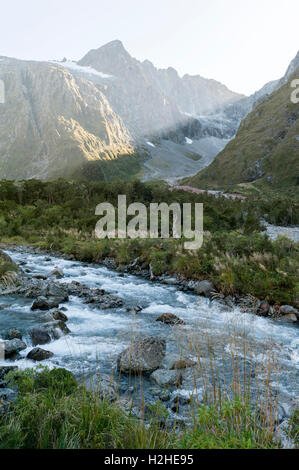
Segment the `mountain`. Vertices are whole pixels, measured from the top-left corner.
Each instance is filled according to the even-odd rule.
[[[280,88],[274,92],[255,107],[242,123],[236,136],[216,158],[213,163],[197,175],[184,181],[191,186],[212,189],[223,188],[239,184],[243,189],[253,184],[265,188],[287,188],[294,187],[298,184],[299,170],[299,105],[291,102],[291,94],[293,90],[290,85],[293,78],[298,77],[299,68],[297,67],[294,74],[290,75],[295,69],[291,67],[291,73],[287,72],[286,76],[280,82]],[[288,81],[284,83],[287,77]]]
[[[85,162],[117,159],[122,155],[129,155],[133,153],[132,137],[119,116],[115,114],[103,93],[91,82],[74,76],[62,67],[46,63],[28,62],[12,59],[2,58],[0,68],[0,78],[4,81],[6,98],[5,103],[1,104],[0,125],[0,178],[12,179],[31,178],[52,178],[60,176],[70,176],[75,169]]]
[[[192,114],[198,115],[210,112],[229,103],[239,100],[241,96],[229,90],[222,84],[214,80],[210,80],[197,76],[192,77],[187,75],[181,78],[172,67],[165,70],[159,70],[149,61],[141,62],[131,57],[120,41],[115,40],[96,50],[91,50],[78,62],[79,66],[88,67],[113,77],[103,85],[103,91],[115,110],[121,117],[137,140],[150,139],[154,137],[167,137],[181,126],[185,126],[190,122],[194,121]],[[193,123],[193,132],[201,137],[201,127],[199,123],[196,129]],[[186,137],[182,136],[181,142]]]
[[[148,60],[141,62],[131,56],[120,41],[116,40],[89,52],[78,62],[68,60],[47,62],[23,61],[0,56],[0,80],[4,81],[6,98],[4,105],[0,102],[0,178],[54,178],[59,176],[104,179],[141,177],[145,180],[162,178],[171,181],[180,177],[194,175],[211,163],[235,135],[242,120],[257,104],[264,100],[282,83],[272,82],[250,97],[245,97],[230,90],[219,82],[199,76],[186,75],[181,78],[174,68],[158,69]],[[285,77],[292,72],[298,61],[298,56],[291,64]]]
[[[1,104],[0,125],[0,178],[51,178],[84,174],[92,176],[96,174],[109,180],[111,168],[111,178],[140,173],[146,154],[149,162],[144,168],[144,178],[160,177],[163,173],[162,168],[172,176],[193,174],[210,162],[233,134],[218,123],[202,123],[196,116],[201,113],[207,113],[240,99],[240,95],[230,91],[221,83],[198,76],[180,78],[174,69],[158,70],[148,61],[141,62],[131,57],[119,40],[89,52],[78,63],[69,60],[46,62],[23,61],[4,57],[0,57],[0,80],[4,81],[6,94],[5,104]],[[171,145],[174,164],[168,162]],[[156,154],[155,148],[159,149],[158,158]]]

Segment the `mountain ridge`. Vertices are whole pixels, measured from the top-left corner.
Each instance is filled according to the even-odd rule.
[[[60,62],[23,61],[2,56],[0,62],[0,78],[6,83],[6,104],[1,104],[0,125],[0,176],[4,178],[22,178],[39,177],[43,179],[76,174],[90,162],[106,162],[104,174],[109,177],[109,161],[115,161],[113,173],[124,176],[127,163],[129,173],[132,169],[130,158],[122,159],[120,174],[116,168],[119,157],[143,154],[139,162],[144,165],[145,179],[176,177],[194,174],[210,163],[235,135],[243,118],[257,105],[271,94],[284,80],[270,82],[252,96],[246,97],[233,92],[216,80],[185,74],[182,78],[174,68],[158,69],[148,59],[142,62],[132,57],[119,39],[115,40],[97,49],[92,49],[78,62],[64,60]],[[289,66],[285,76],[297,65],[299,53]],[[137,172],[139,156],[132,165]],[[102,170],[94,172],[102,175]],[[145,163],[146,154],[149,161]]]

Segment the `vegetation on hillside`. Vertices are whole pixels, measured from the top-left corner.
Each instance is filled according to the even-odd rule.
[[[195,176],[184,180],[185,184],[195,187],[204,189],[231,188],[237,188],[241,191],[254,191],[255,187],[263,193],[277,190],[298,194],[299,160],[299,144],[298,140],[299,130],[299,111],[298,104],[292,103],[291,98],[292,89],[290,86],[291,80],[276,91],[256,107],[243,121],[236,136],[216,158],[211,165]]]
[[[251,294],[259,298],[268,300],[272,302],[298,304],[298,279],[297,274],[299,255],[298,244],[286,239],[280,239],[272,243],[267,236],[261,233],[262,228],[260,219],[266,210],[270,221],[297,222],[298,213],[282,199],[280,205],[277,201],[263,200],[256,204],[249,200],[244,202],[204,195],[197,195],[181,192],[170,192],[166,184],[157,183],[143,184],[138,181],[127,183],[84,183],[61,180],[46,183],[35,180],[20,182],[0,182],[0,230],[2,242],[9,241],[35,244],[43,248],[56,250],[81,260],[99,262],[106,257],[112,257],[120,268],[131,263],[138,258],[138,266],[147,270],[150,265],[155,276],[165,273],[176,273],[190,279],[210,279],[218,290],[226,294]],[[119,194],[127,194],[127,203],[142,202],[148,207],[151,202],[165,202],[169,204],[175,201],[181,204],[188,202],[202,202],[204,206],[204,227],[205,233],[203,247],[195,252],[185,251],[182,240],[97,240],[94,236],[94,229],[98,218],[95,214],[95,208],[100,202],[109,201],[117,208]]]

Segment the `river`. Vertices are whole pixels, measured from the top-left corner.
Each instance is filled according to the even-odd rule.
[[[64,367],[81,376],[100,374],[108,377],[115,368],[117,355],[133,341],[146,336],[157,336],[167,341],[167,354],[176,353],[181,354],[199,362],[200,367],[187,369],[183,374],[183,382],[179,393],[184,396],[196,395],[201,399],[206,389],[215,390],[215,385],[225,393],[230,394],[236,385],[244,389],[251,382],[252,396],[256,402],[265,392],[265,384],[278,399],[282,419],[289,416],[298,397],[299,355],[299,329],[297,325],[287,324],[241,312],[238,308],[225,309],[216,302],[182,291],[178,287],[151,282],[129,274],[121,274],[102,266],[92,264],[88,265],[52,256],[49,262],[45,254],[22,251],[5,251],[17,264],[26,263],[22,268],[30,270],[30,276],[36,274],[49,275],[55,266],[62,269],[65,277],[58,282],[77,281],[91,288],[101,288],[123,299],[125,305],[121,308],[105,310],[92,308],[77,297],[71,297],[65,304],[70,334],[48,344],[45,348],[54,353],[54,357],[42,364],[52,367]],[[31,311],[32,300],[16,296],[0,297],[0,334],[15,326],[23,332],[26,343],[30,345],[28,330],[40,322],[40,315]],[[142,387],[147,400],[154,403],[162,389],[145,377]],[[166,312],[173,313],[182,319],[187,325],[171,327],[156,321],[157,317]],[[25,358],[33,346],[29,346],[16,363],[20,368],[36,367],[35,363]],[[129,378],[123,376],[119,378],[121,392],[126,393],[133,388]],[[138,314],[127,311],[127,307],[133,307],[140,304],[144,309]],[[173,397],[178,391],[172,388],[169,393]]]

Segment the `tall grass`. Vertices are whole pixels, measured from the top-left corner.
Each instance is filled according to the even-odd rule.
[[[185,412],[185,426],[180,419],[181,405],[171,411],[160,400],[148,406],[143,395],[144,377],[140,374],[128,376],[128,393],[126,397],[126,412],[122,397],[117,395],[112,399],[103,394],[99,383],[91,388],[86,381],[84,385],[78,385],[71,374],[65,371],[40,368],[11,374],[9,380],[19,388],[19,397],[6,413],[0,416],[0,448],[66,449],[155,449],[178,448],[189,449],[240,448],[281,448],[280,436],[277,432],[277,395],[272,384],[279,381],[279,369],[273,353],[273,344],[265,344],[264,359],[258,363],[253,361],[256,354],[254,346],[242,332],[228,325],[228,331],[223,333],[223,343],[218,338],[196,327],[189,331],[179,327],[172,327],[169,339],[175,341],[182,359],[188,357],[197,360],[197,366],[185,370],[189,385],[193,382],[190,398],[189,412]],[[298,420],[294,419],[292,439],[298,435]],[[132,329],[131,342],[136,341],[136,332]],[[227,344],[227,351],[222,347]]]

